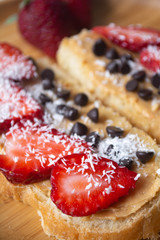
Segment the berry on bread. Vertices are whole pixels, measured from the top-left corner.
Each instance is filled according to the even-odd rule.
[[[125,27],[117,26],[115,24],[111,24],[107,26],[98,26],[93,28],[94,31],[102,35],[114,43],[118,45],[123,48],[127,49],[134,52],[138,52],[149,45],[160,45],[160,31],[153,29],[149,28],[145,28],[138,26],[129,26]]]
[[[135,188],[136,178],[137,174],[134,172],[129,170],[125,167],[121,167],[116,163],[108,159],[98,157],[94,154],[72,154],[74,155],[67,156],[60,159],[53,168],[51,176],[51,182],[52,186],[51,197],[52,200],[61,211],[66,214],[73,216],[85,216],[93,214],[100,210],[102,210],[106,208],[117,201],[119,198],[128,194],[129,190]]]
[[[18,86],[12,83],[7,80],[3,81],[1,78],[0,85],[0,134],[1,134],[5,132],[14,124],[18,122],[23,119],[25,119],[33,121],[35,118],[42,119],[43,115],[43,111],[39,104],[29,95],[31,94],[26,93],[25,90]]]
[[[13,126],[6,135],[5,148],[5,155],[0,155],[0,169],[7,179],[13,183],[27,184],[48,179],[50,176],[52,168],[58,159],[66,155],[75,153],[80,152],[90,151],[90,148],[84,140],[72,138],[46,125],[41,125],[33,124],[27,121],[27,122],[20,123]]]
[[[155,72],[156,72],[160,70],[160,47],[156,46],[148,46],[148,47],[142,50],[140,54],[140,61],[142,65],[151,70]]]
[[[12,46],[7,43],[0,43],[0,77],[11,79],[11,80],[20,81],[24,79],[30,79],[37,76],[36,68],[32,61],[30,59],[23,55],[23,54],[20,50],[15,47]]]

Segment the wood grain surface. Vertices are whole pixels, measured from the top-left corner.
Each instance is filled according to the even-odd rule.
[[[0,240],[47,240],[52,239],[45,235],[42,229],[39,216],[38,215],[34,209],[21,203],[15,201],[11,201],[11,202],[3,204],[0,205]]]
[[[141,24],[147,26],[155,27],[160,29],[160,1],[158,0],[93,0],[93,25],[100,24],[106,24],[110,22],[114,22],[120,25],[137,24]],[[22,203],[12,201],[9,203],[0,205],[0,240],[46,240],[51,239],[44,234],[42,229],[40,225],[40,220],[36,212],[31,207],[23,205]],[[26,42],[18,32],[17,24],[15,23],[8,25],[5,24],[5,20],[12,14],[16,13],[18,9],[19,0],[13,1],[11,0],[10,3],[3,1],[3,4],[0,4],[0,41],[5,41],[10,43],[22,49],[24,53],[31,56],[35,58],[43,57],[45,55],[40,51]]]

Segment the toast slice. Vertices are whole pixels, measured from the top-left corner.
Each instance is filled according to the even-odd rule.
[[[160,96],[157,89],[151,84],[151,78],[153,73],[144,69],[140,63],[135,58],[133,62],[130,58],[125,64],[129,65],[129,70],[124,67],[124,68],[120,70],[123,74],[119,72],[117,73],[113,66],[107,67],[110,62],[117,62],[118,65],[122,60],[121,56],[115,60],[110,60],[104,56],[97,56],[94,54],[93,47],[95,43],[98,39],[103,39],[107,44],[108,48],[113,46],[98,34],[92,31],[83,30],[80,34],[74,36],[63,40],[58,51],[57,58],[60,67],[64,69],[77,80],[77,84],[84,84],[86,88],[95,98],[100,99],[105,105],[109,106],[127,118],[132,124],[145,131],[160,143],[160,130],[159,126],[160,116]],[[133,74],[141,70],[145,70],[147,76],[143,79],[139,79],[138,86],[130,85],[129,90],[126,90],[126,84],[133,78]],[[145,89],[149,89],[149,94],[143,91]]]
[[[23,185],[14,185],[8,182],[4,176],[0,173],[0,196],[1,202],[6,201],[12,198],[30,205],[36,209],[41,219],[42,226],[46,234],[60,240],[100,240],[131,240],[139,240],[143,238],[158,239],[158,233],[160,229],[160,178],[159,174],[160,164],[159,148],[156,144],[154,140],[143,131],[133,127],[128,121],[110,108],[104,106],[99,102],[90,100],[86,107],[78,107],[80,115],[78,120],[88,126],[89,132],[96,131],[101,135],[102,140],[99,144],[98,150],[107,157],[108,155],[116,161],[117,159],[116,154],[122,154],[123,158],[130,158],[134,160],[133,170],[139,173],[140,177],[135,190],[130,192],[128,196],[124,197],[118,202],[107,209],[87,217],[73,217],[63,214],[50,199],[50,195],[51,185],[49,180],[25,186]],[[54,105],[57,99],[53,91],[49,90],[44,93],[55,101],[46,104],[46,121],[50,121],[59,129],[68,133],[71,129],[74,123],[60,116],[56,116]],[[57,67],[59,66],[51,64],[56,76],[57,88],[64,88],[71,89],[71,98],[65,103],[75,106],[72,99],[77,93],[85,91],[75,80],[71,85],[71,80],[69,75]],[[107,135],[106,130],[106,126],[114,126],[119,127],[124,130],[124,136],[120,138],[116,137],[112,138]],[[154,151],[154,157],[144,165],[137,158],[136,151]],[[41,86],[41,82],[37,81],[25,87],[33,94],[35,98],[39,99],[39,94],[42,90]],[[96,124],[88,118],[87,112],[95,106],[99,109],[99,120]],[[38,63],[44,67],[51,63],[43,59]],[[107,152],[108,148],[111,144],[115,147],[116,151]],[[3,143],[1,146],[1,152],[4,152]],[[90,99],[92,97],[88,95]]]

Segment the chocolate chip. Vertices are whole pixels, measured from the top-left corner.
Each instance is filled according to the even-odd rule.
[[[160,88],[160,74],[156,73],[157,74],[154,74],[151,80],[152,85],[156,88]]]
[[[60,104],[62,105],[58,105],[56,109],[56,112],[61,115],[62,115],[66,118],[70,120],[75,120],[77,119],[79,114],[78,115],[78,110],[72,107],[68,106],[64,104]]]
[[[92,132],[88,134],[85,140],[90,143],[91,143],[93,147],[97,147],[100,141],[100,135],[99,134],[95,132]]]
[[[118,156],[120,153],[120,151],[116,150],[118,151],[114,151],[114,156],[118,157]]]
[[[128,81],[126,85],[126,90],[128,91],[132,91],[130,92],[136,91],[138,87],[138,83],[137,80],[133,79],[129,81]]]
[[[113,137],[111,138],[117,137],[121,137],[123,135],[124,131],[124,130],[118,127],[112,126],[108,126],[107,128],[106,126],[106,130],[109,136]]]
[[[117,51],[115,50],[117,49],[112,48],[108,50],[105,55],[107,57],[105,58],[112,59],[118,59],[119,57],[119,55]]]
[[[42,93],[39,95],[39,98],[40,102],[43,106],[44,105],[48,102],[52,102],[51,98],[50,98],[46,95]]]
[[[40,75],[42,80],[46,79],[50,79],[48,80],[53,81],[55,75],[54,74],[53,70],[52,70],[48,68],[47,68],[43,70]]]
[[[107,65],[106,69],[111,73],[118,73],[119,71],[119,63],[118,65],[117,61],[112,61]]]
[[[73,126],[71,130],[71,134],[76,134],[80,136],[83,136],[87,134],[88,128],[83,124],[79,122],[76,122]]]
[[[128,61],[121,61],[121,63],[119,65],[119,72],[123,74],[128,74],[131,70],[131,69],[128,63],[126,62]]]
[[[35,60],[36,59],[31,58],[33,57],[28,57],[28,60],[32,62],[32,64],[36,67],[36,71],[38,71],[38,66]]]
[[[152,90],[148,89],[140,89],[138,92],[139,97],[142,98],[142,99],[148,101],[146,100],[151,100],[153,95],[153,94]]]
[[[93,53],[97,56],[103,56],[105,54],[107,47],[107,46],[104,40],[100,38],[100,39],[97,40],[94,44],[92,49]]]
[[[105,152],[105,154],[110,155],[110,154],[114,148],[114,145],[112,144],[110,144]]]
[[[54,85],[52,81],[52,80],[45,78],[47,79],[42,80],[43,89],[45,90],[49,90],[54,89],[55,86]]]
[[[138,81],[141,82],[145,79],[146,75],[146,72],[142,70],[138,71],[133,74],[132,73],[132,77],[133,79]]]
[[[120,58],[122,62],[125,61],[123,62],[130,61],[128,60],[134,61],[133,57],[129,54],[123,54],[123,56],[122,54]]]
[[[137,158],[144,164],[153,158],[154,154],[154,152],[150,151],[149,152],[143,151],[137,151],[136,154]]]
[[[128,158],[124,158],[126,159],[120,159],[118,165],[120,166],[124,166],[127,167],[130,171],[131,169],[133,164],[133,160]]]
[[[87,95],[83,93],[81,93],[77,94],[74,98],[74,102],[76,105],[83,106],[87,105],[88,101],[88,96]]]
[[[93,122],[97,123],[99,118],[99,112],[97,108],[94,108],[90,110],[87,114],[87,115]]]
[[[56,92],[56,96],[59,98],[66,100],[70,97],[70,91],[69,90],[61,89],[62,90],[57,90]]]

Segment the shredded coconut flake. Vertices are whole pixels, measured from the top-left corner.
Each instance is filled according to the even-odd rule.
[[[159,168],[156,172],[160,177],[160,170]]]
[[[32,76],[37,77],[36,68],[31,61],[28,60],[27,57],[22,54],[19,54],[19,50],[15,50],[15,54],[12,56],[7,56],[7,55],[4,50],[3,47],[0,46],[0,54],[1,58],[0,65],[0,78],[10,79],[19,80],[20,80],[24,78],[26,79],[30,79]]]
[[[32,115],[37,112],[36,111],[41,109],[41,108],[37,102],[32,98],[30,93],[26,93],[24,89],[19,88],[19,87],[14,85],[9,82],[9,80],[0,78],[0,123],[4,122],[6,120],[13,119],[21,119],[27,116]],[[14,124],[14,120],[11,123],[12,126]]]
[[[139,165],[140,167],[140,163],[138,160],[136,155],[136,151],[140,150],[143,151],[147,150],[147,147],[143,141],[135,134],[127,134],[125,137],[121,138],[116,137],[114,138],[106,138],[100,142],[99,147],[99,155],[104,156],[102,157],[107,157],[112,160],[118,163],[119,165],[119,161],[122,160],[127,159],[131,159],[135,161],[138,167]],[[110,149],[108,149],[110,145],[111,146]]]

